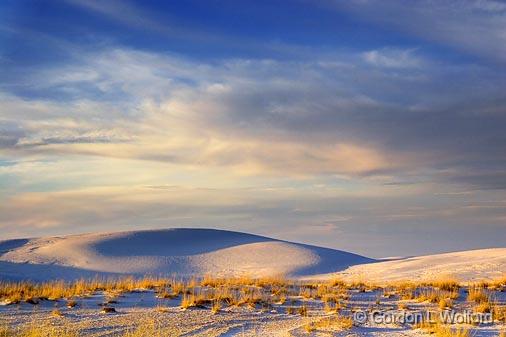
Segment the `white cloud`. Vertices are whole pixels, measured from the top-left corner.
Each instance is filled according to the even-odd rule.
[[[181,169],[202,170],[220,168],[237,175],[306,177],[319,175],[357,177],[429,170],[438,165],[452,165],[452,160],[463,158],[459,151],[469,146],[451,141],[456,133],[479,124],[454,117],[471,108],[471,103],[456,109],[468,92],[479,97],[494,97],[496,92],[485,87],[482,92],[476,90],[477,84],[469,85],[479,72],[481,82],[498,83],[485,69],[440,65],[426,60],[415,54],[415,50],[384,48],[362,53],[362,58],[357,58],[357,52],[335,54],[331,60],[324,59],[311,61],[233,60],[204,64],[171,55],[144,52],[128,49],[113,48],[94,52],[84,53],[78,63],[34,72],[25,82],[35,84],[31,89],[50,93],[49,97],[60,97],[61,89],[75,93],[67,99],[27,99],[4,93],[0,113],[5,121],[15,125],[23,132],[2,151],[10,156],[69,155],[74,154],[155,161],[179,165]],[[465,124],[452,128],[454,134],[433,132],[454,121]],[[418,127],[419,120],[427,120],[427,127]],[[371,64],[376,68],[364,67],[364,62]],[[453,82],[449,84],[447,72],[452,76]]]
[[[408,50],[387,48],[385,49],[368,51],[363,53],[362,56],[366,62],[372,65],[381,67],[392,68],[413,68],[420,67],[422,63],[421,59],[416,56],[413,49],[406,49]]]
[[[230,61],[214,66],[198,64],[173,57],[129,50],[114,49],[88,56],[81,65],[45,70],[33,76],[38,87],[47,90],[72,89],[88,98],[66,101],[25,100],[5,94],[0,111],[5,118],[16,120],[27,134],[10,150],[28,153],[80,153],[122,158],[133,158],[170,162],[192,167],[213,166],[223,167],[239,174],[292,174],[296,175],[329,174],[361,174],[390,168],[390,162],[377,148],[341,137],[327,137],[324,142],[316,139],[299,140],[295,131],[279,129],[269,119],[290,120],[294,118],[307,118],[320,112],[311,110],[312,101],[322,97],[320,79],[335,81],[311,65],[303,73],[291,74],[292,65],[271,61]],[[354,109],[354,105],[371,104],[372,100],[361,94],[358,98],[332,97],[332,105],[345,109]],[[95,89],[104,92],[100,99],[94,97]],[[306,83],[298,83],[295,78],[305,79]],[[296,67],[307,66],[294,63]]]
[[[436,1],[426,0],[419,1],[387,0],[373,0],[365,1],[359,0],[357,1],[334,1],[333,5],[336,9],[347,11],[368,21],[394,28],[405,34],[414,35],[429,41],[434,41],[449,47],[502,62],[506,62],[506,12],[504,8],[504,3],[491,0],[477,0],[473,1],[451,0]]]

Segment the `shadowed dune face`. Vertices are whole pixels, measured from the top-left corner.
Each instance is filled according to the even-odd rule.
[[[316,251],[319,256],[324,256],[329,258],[321,259],[319,265],[308,265],[307,267],[299,269],[297,275],[302,277],[308,275],[322,274],[322,269],[324,274],[329,273],[333,273],[337,271],[341,271],[355,265],[367,264],[377,262],[377,260],[359,255],[343,251],[338,251],[332,249],[312,246],[308,245],[302,245],[302,247]],[[339,254],[335,253],[339,252]]]
[[[263,277],[283,274],[288,277],[294,277],[332,273],[342,270],[352,265],[374,261],[358,255],[341,251],[282,241],[249,234],[228,231],[205,229],[168,229],[161,230],[77,235],[61,237],[32,239],[16,245],[12,242],[11,249],[0,255],[0,261],[5,261],[3,274],[13,278],[22,278],[22,274],[33,275],[39,266],[51,266],[47,273],[42,272],[36,276],[42,279],[54,276],[53,270],[61,271],[59,278],[70,279],[78,277],[81,269],[83,277],[92,274],[174,275],[180,277],[200,276],[207,274],[226,276],[236,276],[245,275]]]
[[[2,254],[14,249],[21,247],[30,241],[28,240],[30,239],[14,239],[12,240],[0,241],[0,254]]]
[[[274,239],[249,234],[220,230],[198,229],[167,229],[165,230],[147,231],[125,232],[111,235],[98,240],[90,246],[99,254],[107,256],[183,256],[210,253],[214,251],[248,243],[272,241]]]

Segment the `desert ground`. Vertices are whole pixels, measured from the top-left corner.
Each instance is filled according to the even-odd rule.
[[[238,232],[198,229],[171,229],[167,230],[88,234],[60,237],[0,241],[0,337],[23,336],[29,337],[110,336],[351,336],[505,336],[506,322],[506,249],[500,248],[384,260],[378,260],[342,251],[288,242]]]

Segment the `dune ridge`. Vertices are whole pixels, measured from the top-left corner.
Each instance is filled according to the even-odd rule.
[[[172,276],[184,278],[209,274],[222,277],[240,276],[261,277],[282,275],[288,278],[301,279],[319,279],[340,278],[344,280],[381,282],[403,280],[432,280],[442,276],[454,278],[462,282],[493,279],[503,276],[506,271],[506,248],[494,248],[384,260],[377,260],[343,251],[284,241],[256,235],[230,231],[211,229],[174,228],[169,229],[106,233],[94,233],[68,236],[0,241],[0,278],[19,280],[25,279],[38,280],[64,279],[69,280],[85,277],[133,275]]]
[[[97,275],[174,275],[180,277],[209,274],[225,276],[235,276],[244,275],[261,276],[284,275],[288,277],[299,277],[337,272],[352,265],[374,261],[366,257],[342,251],[283,241],[255,235],[236,232],[210,229],[179,229],[150,230],[110,233],[95,233],[69,236],[6,241],[0,242],[0,276],[19,279],[26,278],[44,279],[57,277],[67,279]],[[47,267],[46,271],[41,266]]]

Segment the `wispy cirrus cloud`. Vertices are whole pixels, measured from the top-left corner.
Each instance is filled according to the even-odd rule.
[[[170,25],[157,23],[155,19],[151,17],[151,14],[147,12],[141,7],[134,4],[128,1],[107,1],[107,2],[91,0],[92,1],[72,0],[66,0],[67,3],[84,8],[84,9],[106,16],[115,20],[126,24],[158,31],[163,32],[170,32]]]
[[[24,137],[25,135],[24,131],[16,124],[12,122],[2,122],[0,119],[0,149],[3,148],[13,147],[17,145],[20,139]]]
[[[305,115],[312,113],[302,106],[297,107],[288,101],[294,96],[291,91],[318,90],[309,86],[286,88],[289,74],[282,64],[270,61],[252,62],[234,61],[219,66],[197,65],[173,58],[132,51],[114,50],[103,54],[90,56],[91,64],[57,71],[50,75],[45,71],[35,77],[49,78],[44,89],[59,91],[61,87],[80,91],[80,97],[89,97],[85,100],[61,102],[28,101],[13,97],[5,101],[4,116],[26,116],[21,122],[24,129],[32,131],[14,148],[31,147],[30,151],[65,151],[123,157],[175,162],[190,165],[210,165],[226,166],[250,173],[281,172],[286,165],[290,165],[294,174],[309,174],[332,173],[336,174],[363,173],[387,167],[387,161],[374,149],[337,138],[325,144],[313,141],[298,141],[287,131],[274,132],[273,126],[266,130],[269,118],[286,118],[285,114]],[[279,73],[265,83],[266,88],[258,92],[258,80],[253,73],[254,66],[266,72],[273,70]],[[272,90],[272,101],[257,107],[256,98],[266,94],[267,90]],[[244,118],[246,110],[258,110],[257,116],[249,120]],[[102,100],[92,99],[96,90],[108,93]],[[135,138],[137,142],[129,142],[117,147],[121,139]],[[107,110],[120,97],[117,109]],[[80,150],[80,144],[97,144]],[[193,71],[196,67],[201,69],[196,78]],[[264,138],[268,133],[272,133],[269,140]],[[279,101],[278,94],[286,96]],[[45,82],[36,80],[38,86]],[[114,129],[104,131],[114,124]],[[123,137],[114,134],[130,136]]]
[[[489,137],[504,138],[499,126],[503,116],[488,109],[488,102],[501,100],[500,84],[505,80],[485,67],[440,65],[417,54],[414,49],[385,49],[376,51],[342,53],[331,60],[305,61],[244,60],[235,59],[213,64],[199,63],[175,56],[124,49],[111,49],[85,54],[80,62],[55,69],[42,69],[23,81],[35,83],[33,89],[58,95],[73,92],[66,101],[25,99],[6,94],[1,112],[5,119],[25,133],[11,145],[10,153],[72,153],[157,161],[197,168],[209,165],[248,175],[331,175],[364,176],[388,174],[407,176],[416,171],[431,175],[438,170],[454,170],[456,175],[479,174],[481,168],[474,162],[479,158],[495,161],[499,168],[501,147],[493,148],[487,145]],[[495,84],[497,88],[476,88],[482,83]],[[441,78],[454,77],[450,85],[441,83]],[[472,102],[462,102],[462,96],[475,96]],[[367,64],[372,64],[376,69],[371,72]],[[472,140],[467,136],[471,132],[476,135]],[[442,180],[447,174],[437,174]]]
[[[451,0],[434,2],[429,0],[410,2],[399,0],[389,0],[385,1],[375,0],[362,1],[362,0],[344,2],[340,1],[326,2],[339,11],[347,11],[365,20],[381,25],[387,25],[407,35],[413,35],[431,42],[435,42],[455,49],[502,62],[506,62],[506,37],[504,33],[506,26],[506,14],[505,5],[502,1],[488,0],[475,0],[471,1]]]

